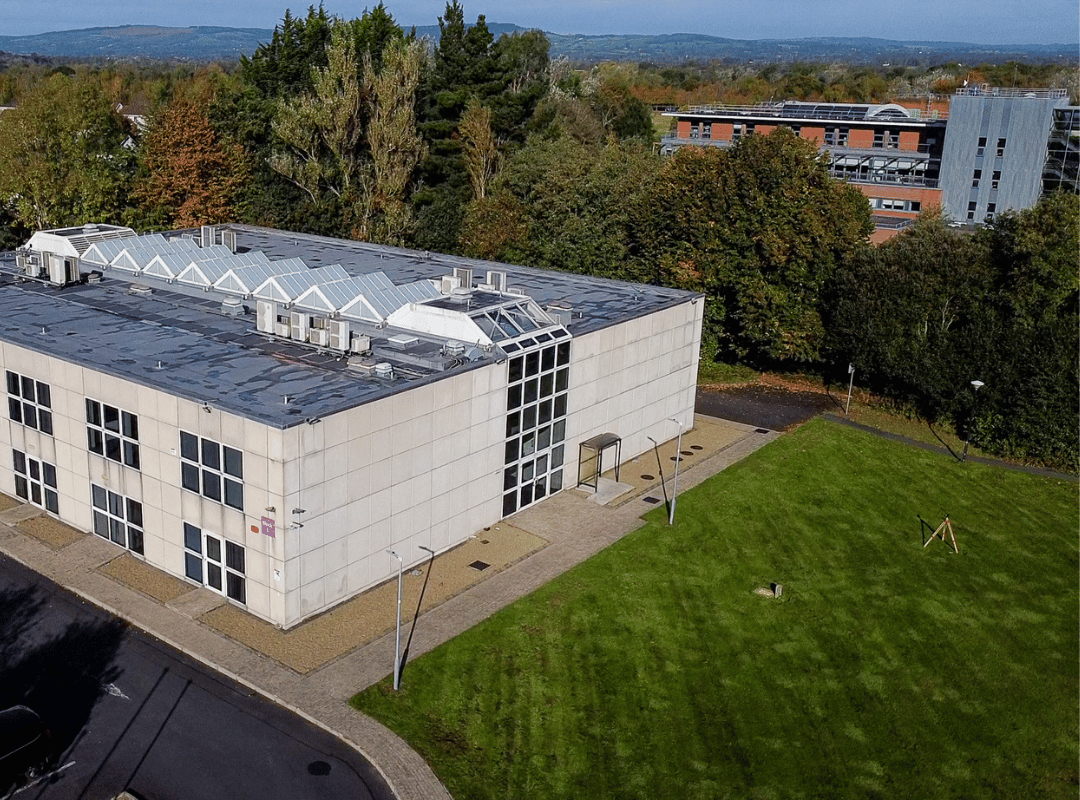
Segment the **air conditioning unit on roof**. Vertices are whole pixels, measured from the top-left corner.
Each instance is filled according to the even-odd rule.
[[[344,352],[350,349],[351,328],[350,322],[346,320],[329,320],[329,348]]]

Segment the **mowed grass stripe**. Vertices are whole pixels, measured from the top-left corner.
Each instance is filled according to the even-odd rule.
[[[1077,630],[1077,484],[954,460],[825,422],[811,422],[679,498],[677,525],[669,528],[662,508],[650,513],[647,525],[569,573],[409,666],[400,696],[381,683],[353,701],[403,735],[424,755],[458,800],[469,798],[1075,797],[1080,646]],[[936,540],[924,549],[919,514],[934,528],[950,513],[961,553]],[[756,596],[752,590],[774,581],[785,585],[779,601]]]

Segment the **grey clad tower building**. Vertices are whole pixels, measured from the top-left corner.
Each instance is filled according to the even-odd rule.
[[[1068,107],[1067,90],[1027,90],[992,87],[973,87],[958,90],[950,104],[948,125],[941,162],[940,179],[944,207],[953,219],[963,222],[983,222],[1006,210],[1025,209],[1034,206],[1043,192],[1043,174],[1048,155],[1047,144],[1058,113]]]
[[[0,255],[0,353],[6,399],[0,418],[0,489],[195,585],[204,586],[278,626],[289,627],[397,574],[393,548],[408,565],[461,543],[476,532],[594,474],[590,440],[615,441],[624,461],[675,434],[673,419],[692,427],[703,304],[696,293],[236,225],[140,236],[117,225],[90,225],[37,233],[17,252]]]

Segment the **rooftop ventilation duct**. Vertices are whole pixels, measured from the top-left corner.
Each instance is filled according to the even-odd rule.
[[[570,303],[563,301],[556,301],[546,305],[544,310],[558,323],[566,327],[570,325],[573,313],[573,308]]]
[[[241,299],[236,297],[225,297],[222,302],[221,309],[222,313],[231,316],[238,316],[244,314],[244,308]]]
[[[417,344],[419,341],[418,337],[408,334],[399,334],[391,337],[387,340],[389,345],[400,350],[404,350]]]
[[[134,296],[147,297],[153,294],[153,290],[150,286],[132,285],[127,289],[127,294]]]
[[[388,379],[393,379],[394,375],[393,365],[388,362],[380,362],[375,364],[375,375],[378,377]]]
[[[444,345],[442,351],[443,355],[450,358],[458,358],[464,355],[465,351],[465,345],[461,342],[454,340],[449,340]]]
[[[206,248],[215,244],[215,230],[213,226],[207,226],[205,225],[201,227],[201,238],[200,236],[201,247]]]

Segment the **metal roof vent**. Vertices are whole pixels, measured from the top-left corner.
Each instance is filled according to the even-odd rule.
[[[380,362],[375,365],[375,373],[377,377],[388,379],[393,379],[394,375],[393,365],[388,362]]]
[[[467,303],[470,299],[472,295],[472,289],[456,288],[450,292],[450,299],[452,302],[463,303]]]
[[[222,313],[231,316],[238,316],[244,314],[244,308],[241,299],[236,297],[225,297],[222,302],[221,309]]]
[[[389,345],[400,350],[404,350],[412,346],[416,345],[419,341],[418,337],[408,334],[399,334],[391,337],[387,340]]]
[[[372,358],[364,358],[350,357],[348,360],[348,368],[358,371],[364,374],[369,374],[374,372],[377,362]]]
[[[464,355],[465,351],[465,345],[461,342],[454,340],[449,340],[444,344],[442,352],[444,356],[451,358],[458,358]]]
[[[565,327],[569,326],[572,320],[573,308],[569,302],[563,301],[556,301],[546,305],[544,310],[557,322]]]
[[[153,290],[150,286],[132,285],[127,290],[128,295],[143,297],[149,296],[153,294]]]
[[[102,278],[102,272],[97,270],[93,270],[86,274],[86,280],[88,284],[97,284],[101,282]]]

